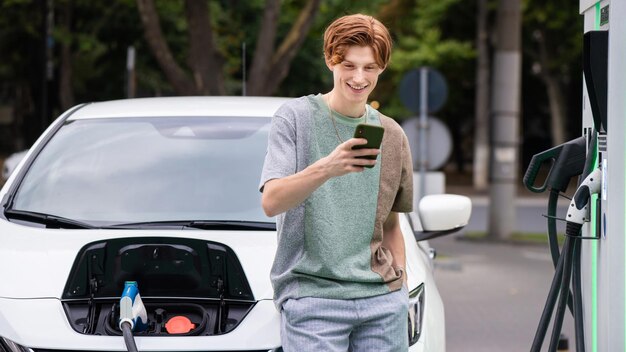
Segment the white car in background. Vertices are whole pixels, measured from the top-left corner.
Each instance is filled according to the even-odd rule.
[[[20,161],[25,157],[29,150],[22,150],[24,151],[17,152],[12,154],[4,160],[2,171],[2,177],[3,181],[6,181],[12,173],[17,167]]]
[[[46,130],[0,192],[0,352],[123,351],[129,348],[118,326],[122,290],[126,281],[136,281],[147,312],[148,328],[132,338],[140,351],[280,351],[279,313],[274,306],[269,275],[277,243],[274,219],[265,216],[260,206],[260,194],[257,188],[266,148],[271,115],[287,99],[242,97],[184,97],[132,99],[79,105],[65,112]],[[416,242],[415,237],[426,238],[462,227],[469,219],[469,199],[443,199],[435,197],[421,202],[419,211],[428,216],[428,222],[421,221],[418,213],[400,217],[407,251],[407,269],[411,308],[407,323],[410,334],[410,351],[445,351],[445,330],[443,305],[432,275],[432,253],[426,241]],[[173,326],[173,319],[187,321],[183,326]]]

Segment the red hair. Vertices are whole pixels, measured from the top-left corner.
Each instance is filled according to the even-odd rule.
[[[360,14],[354,14],[341,17],[332,22],[326,30],[324,34],[324,55],[326,60],[333,65],[340,63],[344,61],[346,49],[351,46],[368,46],[372,48],[374,53],[375,61],[381,68],[385,68],[389,62],[392,45],[391,37],[387,28],[379,21],[371,16]]]

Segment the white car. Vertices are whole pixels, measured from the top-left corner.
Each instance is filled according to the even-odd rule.
[[[0,192],[0,352],[101,351],[126,351],[134,342],[139,351],[281,351],[279,331],[280,316],[273,303],[269,275],[277,243],[274,219],[265,216],[260,205],[260,193],[257,188],[266,148],[271,115],[286,99],[241,97],[175,97],[122,100],[79,105],[62,114],[35,143],[24,161],[16,168]],[[426,241],[416,242],[415,235],[425,238],[464,226],[470,214],[465,200],[460,200],[461,210],[454,208],[455,201],[446,200],[444,209],[436,198],[420,203],[420,210],[432,223],[422,222],[427,231],[422,230],[418,213],[400,217],[405,238],[411,310],[406,324],[410,332],[410,351],[445,351],[444,307],[432,276],[432,253]],[[147,312],[147,330],[135,332],[131,342],[123,338],[118,323],[120,319],[120,297],[126,281],[136,281]]]

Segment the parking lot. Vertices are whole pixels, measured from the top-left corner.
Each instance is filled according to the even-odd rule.
[[[529,351],[554,271],[549,255],[547,246],[478,242],[480,241],[459,240],[459,234],[431,240],[431,245],[437,250],[438,256],[435,262],[435,278],[445,306],[448,352],[502,352]],[[562,332],[569,338],[570,351],[574,349],[573,319],[567,311]]]

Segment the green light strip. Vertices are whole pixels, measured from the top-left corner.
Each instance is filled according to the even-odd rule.
[[[597,271],[598,241],[590,240],[591,254],[591,303],[591,320],[592,318],[591,351],[597,352],[598,330],[598,316],[597,301],[598,287],[597,289],[598,282]],[[591,198],[591,226],[590,236],[594,237],[601,234],[596,234],[596,203],[598,196],[594,194]],[[598,162],[596,158],[595,167],[598,168]]]
[[[590,241],[591,259],[591,322],[592,329],[591,334],[591,349],[593,352],[597,352],[598,344],[598,275],[598,241],[593,240]],[[597,207],[596,207],[598,195],[592,195],[591,200],[591,206],[590,213],[591,217],[590,222],[590,236],[594,237],[602,235],[596,231],[597,218],[596,215]],[[596,145],[590,147],[594,148],[593,154],[595,159],[593,165],[593,170],[599,167],[597,139],[596,141]]]
[[[624,326],[625,330],[625,335],[623,336],[626,336],[626,312],[625,310],[622,322]],[[625,280],[625,285],[623,293],[626,295],[626,277]],[[621,109],[619,109],[622,113],[624,112],[623,108],[623,104]],[[626,223],[625,223],[622,228],[625,229],[626,229]],[[626,199],[626,196],[625,198],[623,193],[620,195]],[[624,296],[621,297],[626,300],[626,297]],[[624,252],[625,254],[626,252],[626,248],[625,249]],[[625,248],[626,247],[626,242],[625,240]],[[623,348],[626,348],[626,346],[623,346]],[[625,219],[626,221],[626,216]],[[610,46],[609,47],[610,49]],[[608,84],[607,85],[608,87]],[[626,175],[626,172],[625,173]],[[626,206],[625,207],[626,209]],[[626,267],[626,264],[625,265]],[[626,310],[626,307],[625,308]]]
[[[591,241],[591,305],[592,325],[591,348],[593,352],[598,352],[598,265],[597,261],[598,257],[598,241],[592,241]],[[596,206],[597,194],[591,197],[591,232],[590,236],[601,235],[596,233]],[[597,30],[600,28],[601,9],[600,0],[595,3],[595,14],[594,29]],[[595,146],[596,151],[595,155],[594,170],[599,166],[597,149],[597,142]]]

